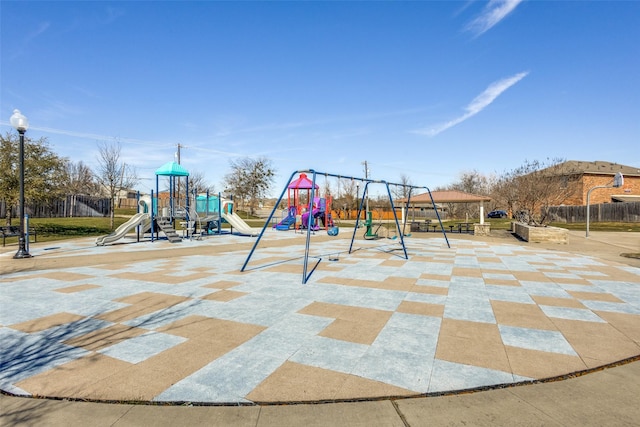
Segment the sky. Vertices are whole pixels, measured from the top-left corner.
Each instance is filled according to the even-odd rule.
[[[120,144],[122,161],[138,170],[140,192],[155,190],[155,170],[175,158],[180,144],[180,162],[188,171],[202,173],[216,191],[224,190],[223,177],[230,172],[230,162],[247,157],[269,159],[277,173],[271,195],[278,196],[294,171],[308,169],[353,177],[368,177],[398,183],[404,174],[415,185],[437,188],[456,182],[462,173],[474,171],[493,176],[516,168],[529,161],[553,158],[588,161],[603,160],[640,168],[640,1],[157,1],[1,1],[0,8],[0,133],[12,131],[8,118],[17,107],[29,120],[28,138],[46,138],[54,153],[96,167],[99,144]]]

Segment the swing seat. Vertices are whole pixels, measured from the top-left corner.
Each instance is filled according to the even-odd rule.
[[[327,234],[330,236],[337,236],[339,233],[339,227],[335,226],[327,230]]]

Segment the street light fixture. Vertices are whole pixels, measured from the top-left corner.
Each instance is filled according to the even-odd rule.
[[[24,192],[24,135],[29,126],[28,119],[17,109],[15,109],[10,119],[10,123],[19,132],[19,163],[20,167],[19,186],[19,207],[20,225],[19,248],[13,258],[15,259],[30,258],[31,256],[26,248],[25,242],[24,203],[25,205]]]

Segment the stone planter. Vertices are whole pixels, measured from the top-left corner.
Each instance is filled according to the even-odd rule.
[[[528,242],[549,242],[567,244],[568,242],[568,230],[562,228],[547,226],[532,226],[524,223],[516,222],[512,222],[512,231],[519,237]]]
[[[474,235],[479,236],[486,236],[490,235],[490,223],[478,224],[480,223],[475,223],[474,226]]]

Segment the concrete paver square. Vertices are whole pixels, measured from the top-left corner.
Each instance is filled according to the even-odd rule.
[[[578,355],[570,355],[558,353],[553,353],[530,349],[508,346],[504,347],[509,361],[510,368],[514,375],[538,379],[549,378],[571,372],[583,371],[588,367]]]
[[[556,330],[555,326],[538,306],[534,304],[526,304],[493,300],[491,302],[496,320],[499,324],[504,325],[516,326],[526,328]]]
[[[147,332],[143,329],[120,324],[116,324],[96,330],[83,335],[72,338],[63,342],[66,344],[77,347],[81,347],[87,350],[96,351],[102,349],[143,334]]]
[[[85,284],[83,285],[78,285],[74,286],[55,289],[56,292],[65,293],[71,293],[80,292],[91,289],[97,288],[101,287],[99,285]]]
[[[483,367],[490,369],[507,372],[511,371],[499,330],[498,325],[449,319],[442,319],[436,354],[437,359],[468,365]]]
[[[99,381],[112,375],[116,372],[131,367],[130,363],[100,354],[93,353],[32,377],[18,383],[17,385],[35,395],[65,397],[86,397],[86,390]]]
[[[78,321],[83,319],[83,317],[78,315],[63,312],[31,320],[17,324],[11,325],[11,328],[20,331],[30,333],[42,331],[55,327]]]
[[[190,298],[171,295],[148,292],[143,292],[115,300],[118,302],[132,304],[128,307],[121,308],[98,316],[96,318],[114,322],[122,322],[136,318],[180,303]]]

